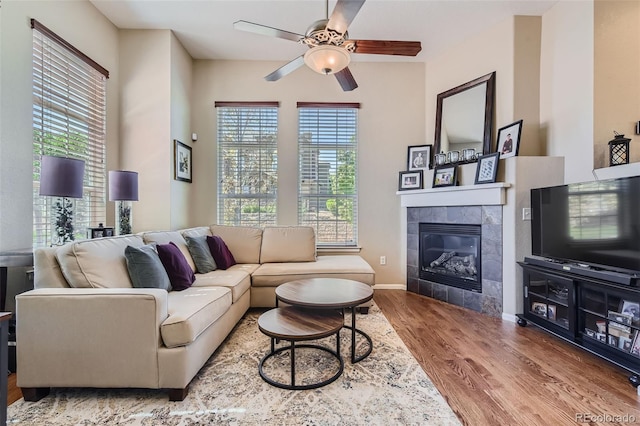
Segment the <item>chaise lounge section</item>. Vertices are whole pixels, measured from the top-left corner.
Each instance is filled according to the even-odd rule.
[[[132,388],[167,389],[170,400],[182,400],[187,396],[189,383],[250,307],[271,307],[275,305],[275,288],[282,283],[301,278],[328,277],[353,279],[374,286],[375,273],[365,260],[356,255],[317,256],[313,227],[276,227],[258,228],[212,225],[175,231],[163,231],[74,242],[58,247],[38,249],[35,253],[35,288],[16,297],[17,327],[17,383],[22,389],[25,400],[36,401],[47,395],[51,387]],[[196,272],[194,285],[181,291],[168,291],[156,288],[153,282],[148,283],[150,288],[135,288],[130,277],[124,253],[127,246],[139,248],[149,244],[175,244],[193,271],[197,269],[184,237],[220,236],[237,262],[234,266],[201,274]]]

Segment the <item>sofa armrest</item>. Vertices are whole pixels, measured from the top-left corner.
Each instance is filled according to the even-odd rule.
[[[17,366],[19,370],[18,387],[138,387],[157,388],[159,381],[157,352],[161,344],[160,325],[168,316],[168,299],[166,290],[138,288],[106,289],[48,288],[33,290],[20,294],[16,299],[17,327]]]

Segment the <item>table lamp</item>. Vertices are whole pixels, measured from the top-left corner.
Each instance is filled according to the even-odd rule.
[[[109,171],[109,201],[116,201],[116,228],[118,235],[132,234],[132,201],[138,201],[138,172],[119,170],[117,171]]]
[[[52,204],[55,212],[54,233],[52,240],[52,245],[60,245],[75,239],[73,222],[74,210],[74,202],[68,198],[83,198],[83,183],[85,164],[83,160],[61,157],[43,155],[41,158],[39,195],[44,196],[60,197]]]

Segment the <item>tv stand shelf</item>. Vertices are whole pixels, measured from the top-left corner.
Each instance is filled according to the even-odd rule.
[[[640,383],[640,288],[630,285],[619,283],[616,275],[608,281],[604,272],[596,277],[584,274],[582,268],[559,269],[556,262],[544,262],[540,257],[531,262],[531,258],[527,257],[524,262],[518,262],[523,270],[524,305],[523,314],[519,314],[518,324],[524,326],[531,322],[551,333],[626,370],[632,375],[628,378],[636,388]]]

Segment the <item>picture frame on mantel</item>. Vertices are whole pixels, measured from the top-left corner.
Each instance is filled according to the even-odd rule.
[[[520,141],[523,122],[522,119],[498,129],[498,133],[496,151],[500,153],[502,158],[506,158],[513,157],[518,155]]]
[[[499,151],[495,153],[489,154],[479,157],[477,163],[476,173],[475,180],[475,184],[495,183],[496,181],[500,155]]]
[[[185,144],[177,140],[174,140],[174,180],[177,180],[192,183],[192,148]]]
[[[411,171],[416,170],[427,170],[433,167],[431,162],[432,154],[432,145],[416,145],[408,147],[408,163],[407,170]]]
[[[416,170],[414,171],[403,171],[399,172],[399,184],[398,191],[408,190],[423,189],[423,170]]]
[[[437,167],[434,172],[432,188],[453,186],[457,185],[457,165],[445,165],[447,166]]]

